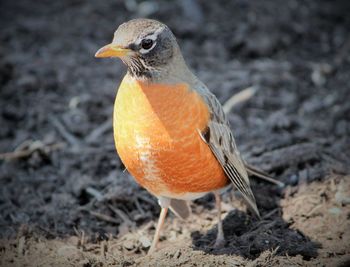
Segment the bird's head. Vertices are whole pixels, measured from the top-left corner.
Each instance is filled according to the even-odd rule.
[[[175,36],[167,26],[155,20],[145,19],[134,19],[120,25],[116,31],[115,30],[113,42],[103,47],[96,52],[95,57],[101,58],[108,57],[118,57],[128,66],[128,70],[131,75],[137,78],[153,78],[157,76],[162,75],[162,71],[167,70],[168,65],[174,61],[174,57],[182,57],[177,44]]]

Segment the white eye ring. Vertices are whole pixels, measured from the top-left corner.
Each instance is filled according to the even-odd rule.
[[[137,45],[139,45],[141,44],[143,40],[149,39],[153,41],[153,44],[150,48],[146,49],[142,48],[138,51],[142,54],[144,54],[152,50],[156,45],[156,41],[158,37],[158,36],[163,30],[163,28],[161,28],[159,29],[153,33],[144,37],[136,42]]]
[[[147,48],[142,48],[142,46],[140,50],[139,50],[141,54],[143,54],[147,53],[153,49],[155,47],[156,43],[153,39],[153,43],[152,46],[146,49]],[[147,39],[149,39],[148,37]]]

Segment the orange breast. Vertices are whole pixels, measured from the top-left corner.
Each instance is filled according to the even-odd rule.
[[[128,170],[142,186],[152,193],[158,196],[179,197],[186,193],[196,193],[212,191],[223,187],[228,184],[228,180],[219,164],[208,146],[201,138],[198,132],[205,129],[210,115],[207,107],[197,93],[190,90],[186,84],[169,85],[163,84],[151,84],[134,80],[126,76],[121,84],[116,98],[114,110],[114,135],[116,147],[119,155]]]

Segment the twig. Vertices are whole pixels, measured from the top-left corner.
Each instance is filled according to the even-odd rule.
[[[282,188],[286,186],[285,185],[284,183],[277,180],[273,178],[267,176],[263,176],[255,175],[256,177],[271,183],[277,185]]]
[[[152,227],[154,226],[154,221],[149,221],[148,223],[143,226],[143,227],[138,230],[138,232],[142,234],[143,233],[146,231],[147,231]]]
[[[70,144],[75,147],[79,147],[80,145],[80,143],[78,139],[68,131],[65,127],[58,119],[51,115],[49,115],[49,120],[58,131],[65,140]]]
[[[258,229],[258,228],[262,229],[259,231],[265,231],[273,227],[277,224],[277,221],[276,220],[272,221],[262,220],[264,219],[260,220],[251,230],[250,228],[250,232],[252,232]]]
[[[140,198],[138,199],[142,200],[147,203],[153,206],[157,205],[157,202],[154,200],[146,196],[142,195],[138,195],[137,198]]]
[[[19,256],[21,256],[25,254],[25,236],[23,236],[19,238],[18,243],[17,251]]]
[[[306,215],[306,217],[311,217],[316,211],[322,207],[324,206],[321,204],[320,204],[316,206],[309,211]]]
[[[97,218],[105,221],[108,222],[116,224],[120,224],[120,221],[119,221],[108,215],[103,214],[96,212],[92,211],[88,211],[91,215]]]
[[[275,179],[271,177],[267,174],[260,170],[254,167],[249,165],[250,164],[245,163],[245,166],[248,172],[248,174],[256,176],[256,177],[266,181],[272,183],[281,187],[284,187],[285,185],[284,183]]]
[[[134,224],[125,213],[121,210],[117,208],[116,208],[109,204],[108,207],[118,216],[126,223],[131,226],[135,225]]]
[[[145,215],[145,212],[142,207],[138,199],[139,198],[135,198],[135,203],[137,208],[142,215]]]
[[[85,234],[84,230],[79,230],[75,227],[73,227],[73,229],[75,232],[75,233],[79,239],[77,244],[77,248],[83,249],[82,248],[84,247],[85,243]]]
[[[103,196],[99,191],[91,187],[87,187],[86,190],[86,192],[95,198],[96,198],[97,201],[102,201],[104,197]]]
[[[106,257],[107,247],[107,243],[105,240],[101,242],[100,247],[100,255],[103,259],[104,258]]]
[[[312,161],[319,161],[321,157],[321,151],[320,146],[316,143],[298,143],[289,146],[275,149],[271,151],[266,152],[260,156],[256,158],[252,158],[249,160],[249,164],[254,166],[258,166],[268,172],[281,169],[289,166],[296,165],[300,163],[304,163]]]
[[[85,139],[87,143],[92,143],[95,141],[102,135],[106,132],[112,129],[112,118],[109,118],[98,127],[93,130]]]
[[[43,144],[41,141],[35,141],[30,144],[28,148],[24,148],[21,144],[21,148],[20,150],[16,149],[16,150],[12,152],[0,153],[0,160],[10,160],[28,157],[33,153],[36,151],[40,150],[50,152],[54,150],[62,148],[65,144],[61,142],[62,143],[59,143],[48,145]]]
[[[85,232],[83,229],[81,232],[80,245],[82,249],[85,245]]]
[[[280,209],[273,209],[273,210],[263,216],[262,215],[262,219],[266,219],[269,218],[279,210]]]
[[[251,86],[230,97],[223,105],[223,109],[226,114],[229,113],[232,108],[237,104],[248,100],[249,99],[256,93],[257,89],[255,86]]]

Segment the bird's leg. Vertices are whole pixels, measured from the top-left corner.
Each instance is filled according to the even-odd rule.
[[[155,250],[158,243],[161,230],[162,227],[164,223],[170,203],[170,199],[164,198],[160,197],[162,198],[159,198],[159,203],[161,207],[161,210],[155,234],[153,239],[152,244],[148,252],[148,255],[152,254]]]
[[[218,230],[216,240],[214,246],[216,248],[220,247],[224,245],[225,241],[223,230],[223,227],[221,217],[221,197],[219,193],[217,192],[214,193],[215,197],[216,205],[218,213]]]

